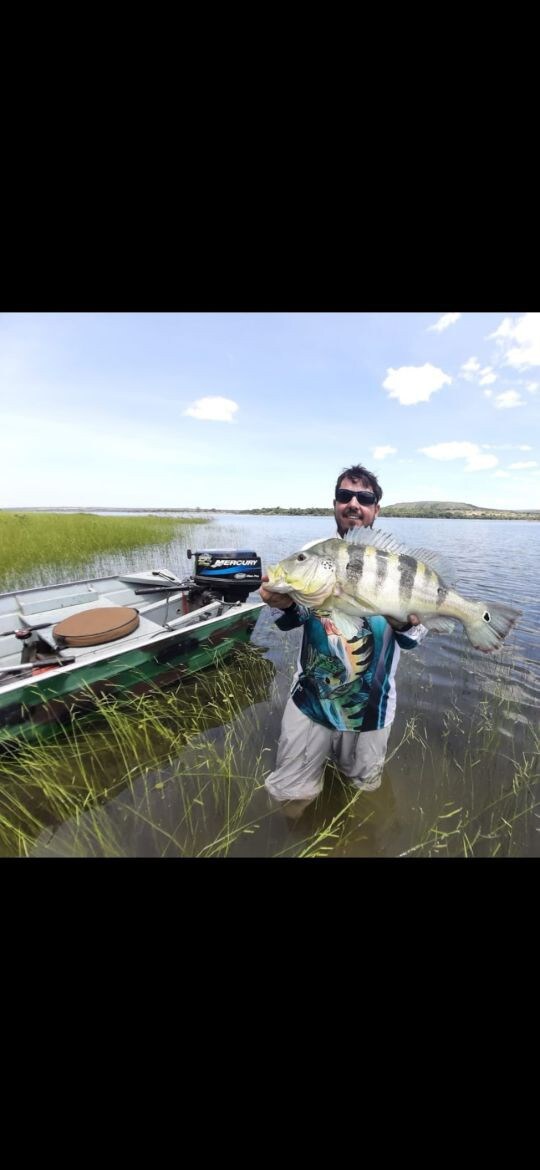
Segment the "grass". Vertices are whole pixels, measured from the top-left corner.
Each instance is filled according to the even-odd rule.
[[[538,854],[540,823],[540,737],[532,724],[521,728],[520,740],[505,729],[513,716],[503,692],[481,702],[471,718],[453,701],[436,733],[426,727],[423,716],[413,713],[394,733],[380,790],[363,794],[344,782],[334,765],[328,764],[323,792],[296,824],[290,825],[268,802],[263,779],[271,767],[281,713],[286,669],[281,677],[259,647],[238,646],[228,660],[173,689],[155,689],[150,695],[97,702],[95,716],[78,718],[69,729],[59,723],[53,743],[25,745],[0,753],[0,854],[5,857],[51,856],[118,857],[146,856],[198,858],[235,856],[317,858],[353,856],[420,857],[502,857]]]
[[[0,753],[0,855],[5,856],[30,856],[40,833],[45,839],[69,821],[64,855],[124,856],[150,849],[151,855],[210,856],[227,854],[233,841],[245,830],[247,811],[255,788],[262,788],[262,751],[241,768],[247,745],[260,741],[256,707],[267,695],[274,671],[270,663],[253,647],[239,646],[218,670],[208,670],[174,690],[157,688],[149,695],[110,701],[97,700],[94,718],[84,717],[68,728],[59,723],[54,741],[46,744],[23,744]],[[118,817],[101,814],[104,802],[116,809]],[[167,799],[170,807],[165,819],[163,802]]]
[[[0,754],[0,855],[5,856],[98,856],[221,857],[234,856],[318,858],[351,856],[488,857],[538,855],[537,835],[540,830],[540,737],[531,723],[519,743],[503,731],[506,699],[485,701],[469,721],[455,704],[446,714],[442,737],[431,738],[419,715],[408,718],[388,755],[381,789],[363,794],[344,782],[333,765],[328,764],[323,793],[293,827],[269,805],[263,780],[270,767],[281,708],[274,668],[257,647],[240,645],[226,663],[173,690],[157,690],[149,696],[97,703],[97,719],[82,718],[69,731],[60,724],[53,744],[25,746]],[[405,763],[407,776],[400,780],[400,765]],[[486,775],[492,788],[486,795]]]
[[[148,516],[124,517],[102,516],[84,513],[64,514],[1,511],[0,516],[0,591],[25,587],[25,582],[32,583],[32,573],[37,568],[75,569],[102,554],[120,554],[145,546],[167,543],[174,539],[180,525],[206,524],[207,520]]]
[[[425,775],[438,778],[428,793],[426,783],[419,795],[411,844],[399,854],[403,857],[488,857],[538,856],[540,847],[534,836],[540,828],[540,736],[531,722],[518,735],[510,736],[504,729],[512,715],[510,703],[501,695],[480,702],[471,721],[456,706],[444,716],[444,729],[440,741],[435,744],[420,736]]]

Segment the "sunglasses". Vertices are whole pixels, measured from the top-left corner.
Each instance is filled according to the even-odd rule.
[[[370,491],[358,490],[353,491],[339,487],[336,492],[336,500],[340,503],[349,503],[355,497],[360,504],[369,505],[374,505],[377,501],[376,494]]]

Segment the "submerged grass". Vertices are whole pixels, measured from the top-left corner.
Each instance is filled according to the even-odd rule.
[[[425,784],[419,796],[411,845],[399,854],[403,857],[486,857],[539,856],[540,846],[535,836],[540,807],[540,737],[533,723],[516,724],[514,734],[510,736],[506,728],[513,715],[511,702],[501,695],[480,702],[473,718],[469,719],[456,705],[443,718],[444,730],[437,744],[424,740],[423,753],[426,775],[437,778],[429,792]]]
[[[47,566],[61,568],[82,566],[101,554],[128,552],[136,548],[171,542],[177,533],[179,525],[190,525],[208,522],[203,519],[144,516],[129,517],[103,516],[85,513],[62,514],[1,511],[0,516],[0,590],[22,588],[34,568]]]
[[[72,725],[59,724],[53,741],[43,744],[21,744],[0,754],[0,854],[4,856],[30,856],[39,836],[59,838],[51,847],[66,856],[120,856],[147,853],[209,856],[228,852],[231,843],[243,829],[246,811],[255,787],[261,785],[262,752],[254,755],[244,775],[240,763],[247,744],[256,744],[256,705],[266,698],[274,669],[255,647],[238,646],[227,662],[172,690],[156,688],[148,696],[96,701],[95,715],[73,720]],[[163,828],[164,797],[171,805]],[[206,827],[209,822],[213,832],[209,839]],[[112,816],[102,806],[112,807]]]
[[[316,858],[351,856],[480,857],[539,856],[540,848],[540,737],[533,723],[516,723],[516,711],[503,689],[481,702],[472,713],[463,711],[456,697],[435,725],[419,712],[397,722],[380,789],[372,793],[356,792],[329,764],[322,795],[293,826],[269,805],[263,780],[272,765],[288,672],[278,673],[261,646],[238,646],[228,660],[173,689],[155,689],[150,695],[97,702],[96,718],[77,718],[71,727],[58,726],[53,743],[26,745],[0,754],[0,852],[3,856],[212,857],[242,856]]]

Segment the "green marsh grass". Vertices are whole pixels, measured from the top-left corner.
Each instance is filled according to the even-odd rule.
[[[412,689],[393,730],[381,788],[371,793],[357,792],[328,764],[323,792],[297,823],[290,824],[268,801],[263,780],[272,765],[290,667],[276,669],[260,647],[239,645],[227,661],[174,688],[154,689],[150,694],[97,702],[96,716],[76,718],[71,726],[58,725],[53,742],[0,753],[0,854],[5,857],[51,856],[74,857],[286,857],[302,859],[334,857],[506,857],[540,855],[540,737],[533,723],[516,722],[517,705],[509,698],[503,682],[472,711],[463,710],[463,697],[456,693],[441,716],[418,710],[420,689]]]
[[[40,834],[48,837],[70,822],[65,855],[125,856],[139,850],[125,841],[129,833],[138,841],[144,828],[144,849],[160,855],[197,856],[227,855],[234,840],[249,827],[253,811],[248,809],[254,789],[262,787],[263,753],[256,749],[243,770],[242,760],[248,749],[262,740],[257,711],[266,698],[274,674],[273,667],[255,647],[239,646],[221,667],[204,671],[193,680],[173,689],[155,688],[149,695],[111,700],[96,700],[94,714],[57,727],[54,739],[43,744],[22,744],[0,753],[0,855],[29,857]],[[119,817],[102,815],[105,802],[115,804]],[[166,829],[162,824],[165,798],[170,804]]]
[[[208,522],[200,518],[192,519],[151,516],[119,517],[80,513],[65,513],[61,514],[2,511],[0,515],[0,590],[7,591],[25,587],[25,581],[31,581],[31,575],[38,568],[75,569],[102,554],[127,553],[137,548],[169,542],[174,539],[180,525],[190,525]]]

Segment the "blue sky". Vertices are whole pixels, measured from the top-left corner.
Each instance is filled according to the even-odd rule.
[[[376,473],[384,490],[383,504],[420,500],[455,500],[483,506],[540,509],[540,313],[424,313],[24,313],[0,315],[0,378],[3,424],[0,432],[1,506],[217,507],[330,506],[336,477],[345,466],[359,461]]]

